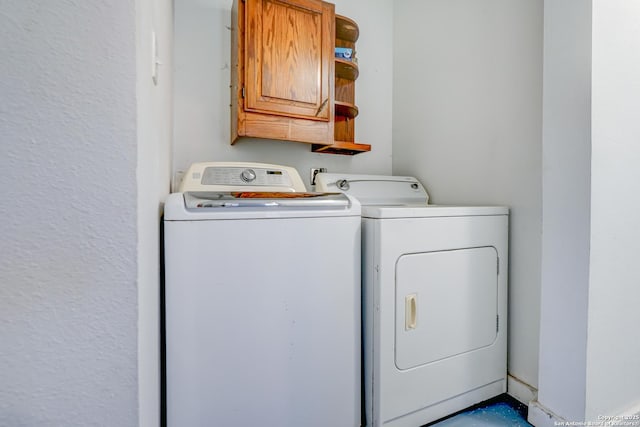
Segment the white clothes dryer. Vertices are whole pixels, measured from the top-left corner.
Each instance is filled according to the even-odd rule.
[[[362,273],[363,285],[365,417],[367,426],[418,427],[505,392],[507,373],[507,311],[508,209],[504,207],[482,206],[428,206],[428,194],[420,182],[412,177],[320,173],[316,178],[318,191],[347,193],[359,199],[362,205]]]
[[[361,419],[361,348],[360,205],[356,199],[342,194],[307,193],[296,170],[280,166],[260,164],[206,163],[194,165],[185,176],[181,192],[168,195],[164,214],[165,254],[166,414],[168,427],[198,426],[359,427]]]

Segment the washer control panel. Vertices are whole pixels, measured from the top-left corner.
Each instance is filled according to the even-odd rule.
[[[246,184],[257,185],[290,187],[292,182],[287,171],[279,169],[251,168],[234,167],[207,167],[202,174],[201,185],[233,185],[242,186]]]
[[[192,165],[184,176],[180,191],[256,191],[291,192],[305,192],[306,189],[297,171],[293,168],[284,166],[256,163],[210,162],[208,163],[197,163]]]

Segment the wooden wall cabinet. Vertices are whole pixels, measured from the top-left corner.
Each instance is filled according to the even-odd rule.
[[[341,41],[340,18],[336,18],[333,4],[319,0],[234,0],[232,10],[231,141],[232,145],[242,137],[253,137],[310,143],[314,151],[353,154],[352,150],[341,151],[335,141],[353,141],[353,119],[357,113],[349,112],[349,108],[355,108],[353,83],[357,74],[350,80],[343,77],[344,65],[334,58],[334,47],[356,42]],[[344,124],[345,117],[349,117],[350,124]]]
[[[334,5],[318,0],[235,0],[232,9],[232,74],[231,113],[232,144],[243,136],[294,141],[329,145],[333,139],[334,73],[333,57]]]

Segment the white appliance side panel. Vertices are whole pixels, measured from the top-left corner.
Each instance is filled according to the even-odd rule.
[[[169,427],[190,426],[360,426],[361,356],[360,225],[360,217],[330,218],[194,221],[165,222],[167,375],[167,414]]]
[[[377,291],[379,284],[379,271],[376,267],[376,261],[379,257],[379,245],[378,241],[379,231],[379,221],[363,218],[362,223],[362,305],[363,331],[363,353],[364,411],[363,426],[375,426],[374,420],[374,413],[379,409],[379,385],[377,379],[380,369],[378,353],[380,347],[379,302],[379,295]]]
[[[474,248],[401,255],[397,262],[396,271],[396,305],[395,330],[396,366],[402,370],[413,368],[491,345],[497,337],[497,253],[493,247]]]
[[[364,278],[373,276],[374,280],[364,282],[365,294],[373,293],[365,302],[364,315],[367,330],[372,327],[373,338],[365,342],[365,371],[370,365],[371,374],[364,379],[372,384],[366,388],[365,403],[369,414],[366,425],[396,427],[421,425],[493,396],[506,389],[508,240],[508,215],[489,216],[382,219],[371,219],[365,242],[367,246],[375,242],[376,247],[364,249],[373,251],[373,256],[365,259]],[[486,247],[495,247],[499,258],[497,308],[499,316],[499,331],[492,345],[431,363],[404,370],[398,369],[395,358],[396,312],[395,281],[396,261],[404,254]]]

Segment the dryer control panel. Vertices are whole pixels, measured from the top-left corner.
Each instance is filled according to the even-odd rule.
[[[358,199],[362,205],[383,205],[388,206],[399,205],[426,206],[429,200],[429,196],[425,188],[415,177],[405,176],[370,175],[335,173],[318,173],[316,177],[316,191],[325,192],[342,192],[350,195]]]

